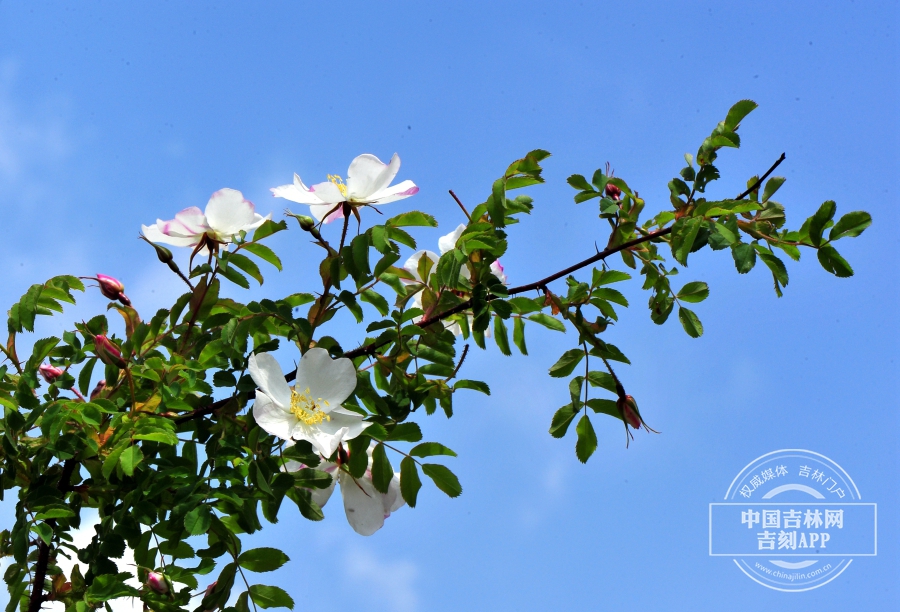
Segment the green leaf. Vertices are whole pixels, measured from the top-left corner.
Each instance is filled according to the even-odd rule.
[[[553,437],[558,438],[564,437],[570,424],[574,418],[578,411],[573,404],[568,404],[557,410],[553,417],[549,431]]]
[[[469,389],[478,391],[487,395],[490,395],[490,388],[485,382],[465,379],[459,379],[454,383],[453,388],[454,390],[461,389]]]
[[[495,342],[502,354],[510,357],[511,353],[509,342],[507,329],[503,320],[498,314],[493,317],[494,321],[494,336]]]
[[[382,493],[387,493],[391,481],[394,475],[393,468],[388,458],[383,443],[378,443],[373,450],[372,457],[373,464],[371,469],[372,475],[372,481],[376,489]]]
[[[563,378],[568,376],[573,372],[575,368],[585,356],[584,350],[580,348],[578,349],[571,349],[565,352],[553,366],[549,370],[550,377]]]
[[[418,424],[413,422],[406,422],[397,424],[386,438],[387,441],[396,441],[417,442],[422,439],[422,435],[421,430]]]
[[[709,294],[709,290],[708,286],[705,282],[695,281],[684,285],[676,297],[681,300],[690,303],[697,303],[701,302],[707,298]]]
[[[869,213],[862,211],[855,211],[843,215],[835,224],[831,229],[829,236],[829,241],[833,241],[845,237],[857,237],[872,224],[872,219]]]
[[[386,299],[372,289],[367,289],[360,294],[361,301],[366,302],[374,306],[379,313],[384,317],[389,312],[390,308]]]
[[[767,202],[782,185],[786,181],[785,177],[772,177],[767,181],[765,185],[761,202],[763,203]]]
[[[731,107],[724,122],[725,127],[732,131],[736,129],[742,120],[751,112],[758,107],[758,104],[751,100],[746,99],[738,102]]]
[[[293,487],[286,492],[287,497],[294,501],[303,516],[309,520],[318,521],[322,520],[324,516],[321,509],[316,503],[312,501],[311,493],[308,489],[304,489],[297,487]]]
[[[289,561],[289,557],[279,549],[267,547],[262,547],[244,551],[238,558],[238,564],[244,569],[255,572],[262,573],[276,570]]]
[[[827,271],[839,277],[851,277],[854,273],[852,268],[849,264],[838,252],[838,251],[829,245],[821,247],[817,252],[817,256],[822,267]]]
[[[425,213],[418,211],[410,211],[396,216],[389,219],[386,224],[394,227],[415,226],[437,227],[438,224],[434,217]]]
[[[528,316],[528,319],[537,323],[549,329],[556,331],[565,332],[565,325],[559,320],[551,316],[544,313],[538,313]]]
[[[401,494],[404,500],[412,508],[416,507],[417,495],[422,485],[418,473],[415,462],[411,457],[406,457],[401,461],[400,470],[400,484]]]
[[[513,339],[514,343],[523,355],[527,355],[528,354],[525,340],[524,331],[525,326],[523,317],[515,317],[514,322]]]
[[[282,264],[280,258],[268,247],[264,245],[256,243],[247,243],[242,247],[245,250],[276,267],[280,271],[282,271]]]
[[[767,251],[761,251],[759,253],[760,258],[771,271],[775,279],[783,286],[788,286],[788,272],[783,262],[779,258]]]
[[[742,274],[749,272],[754,267],[756,260],[756,251],[751,244],[743,243],[737,243],[732,246],[732,253],[737,271]]]
[[[190,535],[201,535],[207,532],[210,528],[212,516],[211,509],[206,505],[202,505],[193,509],[185,515],[184,522],[184,526]]]
[[[679,319],[683,327],[690,337],[697,338],[703,334],[703,327],[697,315],[692,311],[683,307],[679,307]]]
[[[834,215],[836,211],[836,203],[830,200],[823,203],[814,215],[809,219],[809,236],[810,240],[814,246],[819,246],[821,243],[823,231]]]
[[[568,184],[574,188],[583,191],[594,191],[593,186],[588,182],[584,176],[578,174],[574,174],[569,176],[567,180]]]
[[[143,460],[143,454],[138,446],[134,445],[125,448],[122,452],[119,458],[119,464],[126,476],[133,476],[135,467]]]
[[[576,426],[577,439],[575,448],[577,457],[582,463],[586,463],[589,458],[595,451],[598,445],[597,438],[589,418],[586,413],[581,418]]]
[[[250,284],[246,277],[245,277],[233,267],[230,266],[219,269],[219,274],[228,280],[241,287],[249,290]]]
[[[262,608],[284,607],[290,609],[294,609],[294,601],[289,594],[279,587],[262,585],[251,585],[249,591],[251,600],[258,606]]]
[[[437,487],[451,498],[459,496],[463,491],[458,479],[448,467],[438,464],[423,464],[422,469],[425,474],[431,478]]]
[[[425,457],[443,455],[457,457],[456,453],[447,447],[439,443],[433,442],[426,442],[417,445],[410,450],[409,454],[412,456],[424,458]]]
[[[275,222],[271,220],[266,220],[261,226],[256,229],[253,236],[253,242],[256,242],[268,236],[288,228],[285,220]]]

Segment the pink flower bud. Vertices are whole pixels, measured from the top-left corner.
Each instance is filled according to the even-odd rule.
[[[627,394],[624,401],[621,399],[616,402],[622,412],[624,420],[633,428],[638,430],[641,426],[641,420],[637,410],[637,406],[633,397]]]
[[[110,300],[117,300],[127,306],[131,305],[130,301],[124,293],[124,286],[117,278],[102,274],[97,274],[96,279],[102,294]]]
[[[51,384],[57,380],[64,372],[61,368],[55,367],[49,364],[42,364],[39,368],[39,372],[46,382]]]
[[[204,594],[204,598],[209,597],[212,593],[215,587],[216,587],[217,581],[214,581],[207,587]],[[215,607],[215,608],[204,610],[204,612],[213,612],[219,608]]]
[[[104,363],[110,365],[114,365],[121,368],[125,366],[121,351],[104,335],[98,335],[94,337],[95,352],[100,360]]]
[[[495,260],[495,261],[491,263],[490,268],[492,274],[500,280],[502,284],[507,284],[507,277],[504,272],[504,268],[499,260]]]
[[[169,587],[165,577],[163,574],[156,572],[148,572],[147,585],[154,591],[160,594],[167,594],[169,591]]]
[[[93,389],[90,394],[90,400],[93,400],[97,398],[106,386],[106,379],[100,379]]]
[[[621,196],[621,189],[615,185],[611,183],[607,183],[605,187],[605,191],[607,196],[614,200],[618,201]]]

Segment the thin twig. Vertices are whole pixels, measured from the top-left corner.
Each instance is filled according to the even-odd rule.
[[[737,201],[742,199],[757,189],[768,176],[784,161],[786,157],[785,153],[782,153],[780,157],[776,161],[763,176],[758,179],[752,186],[735,198]]]
[[[465,214],[469,221],[471,222],[471,216],[465,207],[460,200],[456,195],[453,190],[449,190],[450,194]]]

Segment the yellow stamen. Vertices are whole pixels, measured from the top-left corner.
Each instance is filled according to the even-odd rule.
[[[322,406],[329,406],[329,403],[320,398],[314,401],[310,395],[310,389],[307,387],[303,393],[298,393],[296,388],[291,388],[291,403],[290,410],[298,419],[308,425],[316,425],[320,424],[324,421],[330,421],[331,417],[322,410]]]
[[[332,175],[327,175],[328,180],[334,184],[340,191],[345,198],[347,197],[347,188],[342,178],[338,175]]]

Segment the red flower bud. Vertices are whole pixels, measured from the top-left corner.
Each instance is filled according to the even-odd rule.
[[[611,183],[607,183],[605,187],[605,191],[607,196],[614,200],[618,201],[621,196],[621,189],[615,185]]]
[[[51,384],[57,380],[65,371],[49,364],[42,364],[39,368],[39,372],[46,382]]]
[[[90,400],[93,400],[97,398],[106,386],[106,379],[100,379],[93,389],[90,394]]]
[[[163,574],[156,572],[148,572],[147,585],[154,591],[160,594],[167,594],[169,591],[169,586],[165,576]]]
[[[126,306],[130,306],[131,302],[124,293],[124,286],[117,278],[102,274],[97,274],[96,279],[102,294],[110,300],[117,300]]]
[[[641,421],[634,398],[630,395],[626,395],[624,401],[620,398],[617,402],[617,405],[622,412],[624,419],[628,425],[635,429],[639,429],[641,426]]]
[[[110,365],[114,365],[121,368],[125,367],[125,363],[122,357],[121,351],[104,335],[98,335],[94,337],[95,352],[100,360],[104,363]]]
[[[212,593],[217,584],[217,581],[214,581],[207,587],[204,594],[204,598],[209,597]],[[213,612],[219,608],[215,607],[215,608],[204,610],[204,612]]]

